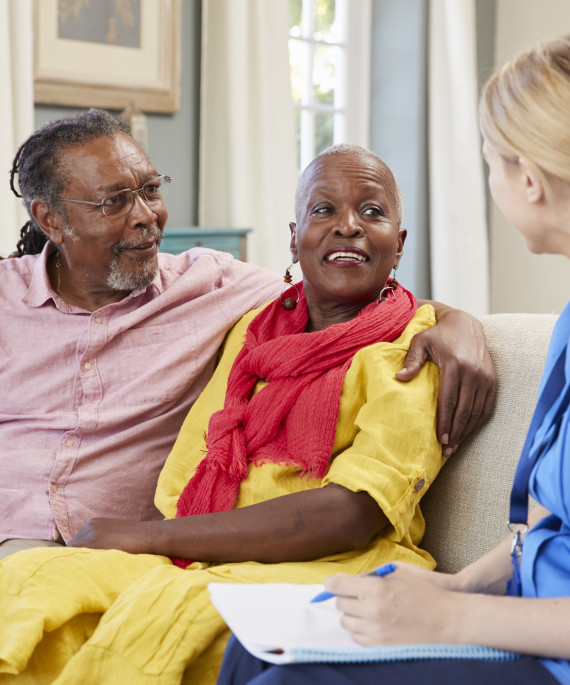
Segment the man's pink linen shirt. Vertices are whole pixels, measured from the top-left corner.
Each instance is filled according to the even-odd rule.
[[[46,272],[46,259],[53,246],[48,244],[41,255],[0,261],[0,541],[11,538],[69,539],[92,517],[135,519],[160,518],[153,503],[156,480],[188,410],[206,384],[214,369],[217,350],[229,328],[247,311],[276,296],[282,285],[276,274],[236,260],[228,254],[198,247],[180,255],[159,254],[160,271],[151,286],[92,313],[67,304],[52,290]]]

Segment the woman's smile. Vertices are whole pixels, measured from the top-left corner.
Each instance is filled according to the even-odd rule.
[[[356,247],[334,247],[325,254],[324,261],[325,263],[340,267],[355,266],[359,266],[369,261],[369,257],[364,250]]]

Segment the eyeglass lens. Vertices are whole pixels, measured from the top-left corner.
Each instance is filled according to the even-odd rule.
[[[150,204],[164,200],[168,194],[170,186],[170,178],[166,176],[159,176],[150,180],[137,190],[125,189],[103,199],[101,204],[103,211],[106,216],[111,216],[116,215],[130,208],[134,201],[136,192],[140,193],[149,205]]]

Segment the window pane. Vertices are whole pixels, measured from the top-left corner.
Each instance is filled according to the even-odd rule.
[[[335,23],[335,0],[316,0],[315,5],[315,40],[338,40]]]
[[[336,70],[336,60],[338,47],[320,46],[316,48],[314,55],[313,71],[314,99],[316,103],[333,105],[335,100]]]
[[[334,115],[320,112],[315,114],[315,140],[316,154],[318,154],[328,147],[332,145],[334,140]]]

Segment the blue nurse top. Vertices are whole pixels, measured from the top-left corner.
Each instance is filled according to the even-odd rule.
[[[570,596],[570,409],[568,398],[570,379],[570,302],[559,318],[553,332],[540,391],[539,397],[555,364],[564,353],[566,357],[562,367],[556,374],[564,373],[565,377],[562,381],[562,390],[556,402],[550,407],[535,434],[531,450],[538,458],[529,478],[529,491],[535,499],[552,513],[536,525],[525,537],[521,567],[522,595],[528,597],[551,597]],[[541,663],[561,682],[570,684],[570,661],[543,659]]]

